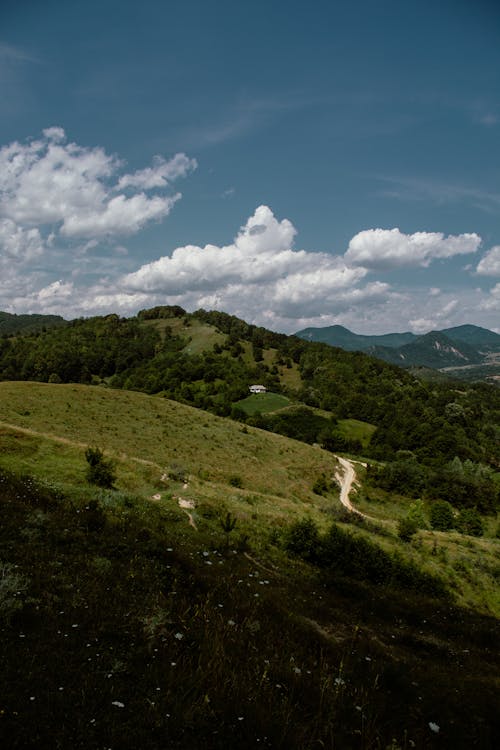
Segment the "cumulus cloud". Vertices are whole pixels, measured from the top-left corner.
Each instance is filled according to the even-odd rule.
[[[475,233],[444,237],[444,233],[426,232],[418,232],[410,235],[402,233],[398,228],[388,229],[372,229],[363,231],[355,235],[351,240],[347,251],[344,257],[347,262],[356,265],[360,265],[372,269],[387,269],[409,267],[428,267],[433,260],[438,259],[450,258],[457,255],[467,254],[476,252],[481,242],[481,238]]]
[[[203,247],[191,245],[177,248],[170,257],[166,256],[147,264],[121,279],[120,285],[131,293],[154,294],[188,298],[202,306],[217,307],[255,318],[257,312],[267,310],[278,316],[294,318],[307,314],[318,314],[339,304],[342,298],[345,306],[354,287],[367,275],[364,268],[348,266],[341,257],[325,253],[294,250],[292,246],[296,233],[294,226],[286,219],[278,221],[269,207],[260,205],[241,229],[232,243],[224,246],[207,245]],[[381,287],[371,284],[364,293],[368,296],[381,293]],[[382,285],[383,291],[387,291],[387,285]],[[357,288],[356,295],[363,293]]]
[[[9,219],[0,219],[0,256],[10,260],[31,260],[43,253],[44,244],[38,228],[24,229]]]
[[[22,143],[14,142],[0,149],[0,219],[12,221],[23,231],[31,227],[59,233],[62,237],[89,239],[136,233],[148,222],[161,219],[169,214],[174,204],[180,197],[179,193],[173,195],[157,194],[148,197],[144,191],[154,189],[165,190],[173,180],[185,175],[196,166],[196,162],[179,153],[169,161],[157,156],[152,167],[116,177],[119,170],[123,169],[122,162],[99,147],[85,147],[66,141],[65,131],[60,126],[44,129],[42,138]]]
[[[490,276],[500,276],[500,246],[494,246],[486,253],[477,266],[476,271],[478,274]]]

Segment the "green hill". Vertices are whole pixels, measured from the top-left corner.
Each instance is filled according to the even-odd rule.
[[[332,453],[156,396],[86,385],[0,382],[0,566],[0,675],[4,688],[0,732],[8,748],[96,747],[143,748],[240,748],[384,747],[471,747],[479,736],[493,749],[498,728],[498,620],[488,616],[498,541],[420,530],[416,545],[401,542],[394,522],[408,500],[371,485],[358,489],[355,502],[379,521],[361,520],[340,510],[337,487],[329,479],[339,467]],[[101,447],[116,470],[115,488],[106,490],[87,483],[85,453],[88,444]],[[365,438],[366,425],[344,425]]]
[[[0,335],[5,334],[15,334],[21,332],[27,332],[38,331],[46,328],[65,325],[66,321],[61,316],[53,315],[31,314],[25,314],[17,315],[4,312],[0,312]]]

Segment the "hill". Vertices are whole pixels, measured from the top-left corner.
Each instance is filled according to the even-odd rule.
[[[115,315],[72,321],[63,327],[13,339],[0,339],[0,379],[92,384],[160,395],[186,404],[313,443],[327,444],[334,450],[360,450],[360,446],[347,446],[335,424],[340,420],[356,420],[376,427],[364,453],[374,459],[393,459],[399,450],[411,450],[420,461],[449,462],[456,456],[497,466],[500,461],[498,433],[499,390],[484,386],[422,381],[398,367],[358,352],[351,352],[273,332],[249,324],[225,313],[200,311],[190,314],[177,307],[163,307],[141,312],[137,317],[125,320]],[[289,399],[291,408],[273,416],[250,416],[238,405],[248,396],[250,384],[263,383],[268,391]]]
[[[25,332],[38,331],[44,328],[63,325],[67,322],[61,317],[56,315],[26,314],[17,315],[0,311],[0,335],[5,334],[15,334],[21,332]]]
[[[497,736],[498,620],[484,612],[493,606],[491,582],[498,542],[447,532],[418,531],[418,544],[403,543],[396,534],[396,501],[372,483],[355,495],[364,512],[381,517],[377,523],[341,513],[337,487],[329,478],[340,469],[332,453],[155,396],[87,385],[4,382],[0,384],[0,539],[2,574],[0,621],[0,674],[5,685],[0,730],[5,745],[11,748],[89,747],[214,749],[268,747],[308,750],[316,745],[331,747],[455,747],[495,747]],[[115,464],[116,486],[108,490],[87,484],[84,451],[87,444],[100,445]],[[322,494],[313,485],[323,475]]]

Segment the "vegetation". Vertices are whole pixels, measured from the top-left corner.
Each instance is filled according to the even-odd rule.
[[[392,526],[331,520],[338,495],[330,486],[325,496],[312,491],[318,477],[331,478],[337,467],[334,456],[322,449],[157,397],[84,385],[0,383],[0,470],[2,602],[7,602],[0,626],[0,674],[9,688],[3,692],[2,739],[9,748],[80,747],[163,748],[287,747],[305,750],[317,746],[379,748],[394,746],[494,747],[497,728],[498,620],[477,611],[457,605],[479,591],[476,575],[494,576],[494,531],[490,523],[483,539],[419,529],[415,541],[402,544]],[[114,460],[115,490],[84,483],[88,446],[99,444],[102,461]],[[444,549],[460,538],[460,558]],[[374,498],[388,491],[369,486]],[[436,737],[428,722],[441,727]]]
[[[7,747],[226,748],[290,748],[339,747],[381,750],[390,747],[495,747],[497,735],[499,576],[499,391],[485,386],[428,382],[359,353],[341,351],[261,329],[224,313],[199,311],[191,316],[179,307],[157,307],[128,320],[110,316],[74,321],[58,329],[0,338],[0,580],[0,673],[7,686],[0,711],[0,732]],[[332,450],[364,455],[351,499],[364,516],[340,507],[335,476],[341,471]],[[256,411],[247,395],[250,383],[262,383],[271,390]]]

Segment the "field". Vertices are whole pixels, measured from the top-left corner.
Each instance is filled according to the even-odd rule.
[[[267,432],[244,426],[162,398],[98,387],[0,382],[0,433],[3,452],[1,462],[9,468],[18,467],[53,481],[72,483],[83,480],[85,468],[84,449],[89,445],[96,445],[117,461],[117,488],[149,496],[157,493],[161,476],[174,470],[189,477],[189,497],[195,500],[200,513],[204,506],[221,506],[226,502],[250,526],[257,528],[271,520],[277,524],[310,511],[323,524],[328,501],[312,492],[315,480],[322,474],[333,477],[337,463],[332,455],[313,447]],[[258,519],[250,520],[258,509]]]
[[[234,406],[240,409],[249,416],[253,416],[257,413],[263,414],[273,412],[286,407],[290,404],[290,400],[286,397],[280,394],[267,392],[269,393],[253,394],[242,400],[235,402]]]

